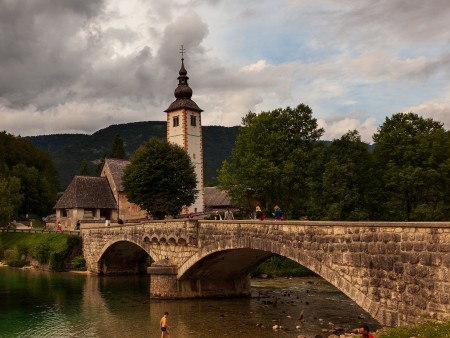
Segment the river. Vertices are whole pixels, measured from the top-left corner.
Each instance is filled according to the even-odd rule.
[[[343,328],[346,332],[366,322],[375,330],[381,326],[345,295],[321,278],[265,279],[252,280],[252,298],[242,299],[219,299],[155,301],[149,301],[149,276],[102,277],[73,273],[50,273],[27,269],[0,267],[0,337],[131,337],[160,338],[159,321],[164,311],[169,311],[169,322],[172,327],[171,338],[255,337],[259,338],[280,337],[296,337],[303,335],[309,338],[321,333],[325,338],[338,328]],[[286,330],[273,331],[273,325],[282,325]],[[274,297],[278,298],[276,307],[270,303]],[[303,320],[299,319],[303,311]]]

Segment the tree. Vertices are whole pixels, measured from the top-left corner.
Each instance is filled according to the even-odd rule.
[[[368,144],[361,141],[359,133],[355,130],[346,133],[339,139],[334,140],[329,146],[324,147],[320,159],[321,165],[320,176],[316,176],[316,187],[312,196],[315,201],[317,213],[321,218],[331,220],[355,220],[368,219],[370,214],[370,198],[377,198],[372,193],[370,182],[376,179],[373,175],[370,155],[368,149]]]
[[[35,148],[30,141],[19,136],[10,135],[5,132],[0,132],[0,175],[7,180],[16,177],[20,183],[20,192],[24,197],[19,200],[20,202],[17,209],[18,216],[27,214],[33,214],[39,217],[44,216],[51,212],[56,200],[57,193],[59,190],[59,184],[57,176],[57,172],[48,153]]]
[[[88,176],[90,175],[89,171],[88,162],[86,159],[84,159],[80,168],[79,175],[84,176]]]
[[[123,140],[119,134],[116,134],[113,143],[111,147],[111,150],[110,157],[116,159],[124,159],[125,157],[125,153]]]
[[[130,159],[131,163],[126,167],[122,180],[125,192],[129,201],[135,203],[152,215],[157,219],[162,219],[167,215],[175,216],[181,211],[183,206],[193,204],[197,193],[196,186],[197,182],[195,172],[195,168],[189,156],[184,149],[177,145],[171,143],[163,142],[155,138],[151,138],[136,150],[135,154]]]
[[[381,169],[385,193],[384,202],[382,206],[388,218],[396,220],[444,220],[450,217],[449,209],[450,181],[450,132],[444,130],[442,123],[430,119],[426,119],[411,112],[395,114],[381,125],[373,138],[376,143],[376,147],[374,152],[377,162]]]
[[[107,155],[106,152],[105,148],[102,148],[102,153],[100,161],[97,166],[96,169],[96,175],[99,176],[101,175],[102,170],[105,163],[106,155]]]
[[[313,150],[318,140],[323,133],[323,129],[318,128],[316,119],[312,118],[312,110],[303,103],[294,108],[277,109],[269,112],[262,112],[258,115],[250,111],[243,119],[241,128],[233,150],[231,163],[225,163],[219,174],[219,187],[230,192],[233,201],[243,207],[248,194],[252,192],[251,198],[259,200],[266,210],[278,204],[287,212],[290,208],[295,209],[302,199],[306,197],[307,191],[308,166],[312,160]]]
[[[7,226],[13,217],[16,218],[18,215],[18,211],[23,199],[23,195],[20,191],[21,187],[21,183],[19,178],[13,176],[9,177],[4,177],[0,176],[0,226]]]

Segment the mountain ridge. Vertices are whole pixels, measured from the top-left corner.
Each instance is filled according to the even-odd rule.
[[[119,134],[123,141],[127,160],[133,154],[138,147],[151,137],[155,137],[166,140],[166,121],[144,121],[121,124],[114,124],[90,134],[58,134],[31,136],[25,137],[32,142],[34,146],[49,153],[59,173],[59,178],[63,191],[79,171],[83,161],[88,161],[89,174],[95,175],[96,165],[100,162],[103,151],[109,152],[115,136]],[[230,160],[232,150],[239,131],[239,126],[230,127],[216,126],[202,126],[204,170],[204,185],[216,185],[216,171],[221,167],[223,160]]]

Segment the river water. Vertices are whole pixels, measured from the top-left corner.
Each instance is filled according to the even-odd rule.
[[[321,278],[265,279],[252,280],[252,298],[242,299],[221,299],[149,301],[149,276],[102,277],[73,273],[49,273],[26,269],[0,267],[0,337],[107,337],[160,338],[159,321],[164,311],[168,311],[172,338],[261,337],[296,337],[303,335],[309,338],[321,333],[325,338],[338,327],[348,332],[365,322],[375,330],[381,326],[347,297]],[[282,325],[287,330],[273,331],[273,325]],[[278,298],[276,306],[270,303],[274,297]],[[299,319],[303,311],[303,320]]]

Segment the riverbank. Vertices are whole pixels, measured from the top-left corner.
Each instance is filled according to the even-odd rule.
[[[11,267],[19,267],[32,266],[37,269],[52,271],[66,271],[72,268],[71,259],[81,254],[81,239],[77,236],[70,235],[62,233],[16,233],[0,232],[0,261]],[[75,270],[79,267],[73,267]]]

